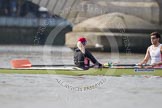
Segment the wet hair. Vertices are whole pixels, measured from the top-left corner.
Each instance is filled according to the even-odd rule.
[[[150,35],[150,36],[154,36],[152,35],[157,36],[155,37],[160,39],[161,37],[160,38],[160,33],[156,32],[152,32]]]

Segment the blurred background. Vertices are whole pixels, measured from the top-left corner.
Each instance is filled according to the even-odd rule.
[[[71,31],[71,25],[66,20],[58,15],[48,12],[48,9],[38,5],[40,4],[33,3],[32,1],[28,0],[0,0],[0,44],[3,45],[44,45],[47,37],[48,37],[49,34],[53,29],[55,27],[60,23],[65,23],[62,25],[66,26],[65,28],[58,33],[53,43],[51,44],[58,45],[64,45],[65,41],[65,33]]]
[[[162,0],[0,0],[0,45],[39,45],[62,46],[66,46],[72,48],[72,49],[76,47],[76,42],[78,37],[83,36],[88,39],[88,43],[87,47],[91,50],[99,51],[118,52],[130,53],[128,52],[145,53],[146,49],[150,44],[150,33],[156,31],[162,33]]]

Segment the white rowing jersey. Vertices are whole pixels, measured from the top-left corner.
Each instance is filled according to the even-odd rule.
[[[151,63],[152,64],[159,62],[161,62],[162,60],[162,55],[160,50],[162,46],[162,44],[159,45],[159,46],[155,48],[155,47],[152,46],[154,45],[151,45],[149,51],[150,51]],[[161,67],[161,66],[160,65],[160,67]]]

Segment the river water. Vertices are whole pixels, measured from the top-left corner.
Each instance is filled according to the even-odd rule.
[[[33,75],[29,74],[0,74],[0,107],[3,108],[66,108],[109,108],[161,108],[162,106],[161,99],[162,101],[162,78],[154,76],[124,76],[120,77],[104,76],[76,76],[78,77],[59,75],[43,75],[37,74]],[[72,50],[65,47],[53,47],[29,46],[0,46],[0,67],[2,68],[7,67],[5,68],[11,67],[9,62],[13,59],[28,58],[34,64],[73,64],[73,54]],[[94,56],[102,63],[111,62],[111,61],[121,63],[138,63],[144,56],[144,54],[131,54],[107,53],[94,53],[93,51]]]

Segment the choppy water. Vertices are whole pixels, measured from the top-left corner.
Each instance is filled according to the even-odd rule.
[[[75,77],[71,76],[51,75],[43,75],[35,74],[37,75],[15,74],[0,74],[0,107],[3,108],[66,108],[114,108],[162,108],[162,77],[144,76],[124,76],[120,77],[102,76],[81,76]],[[10,67],[9,60],[17,58],[26,58],[30,59],[33,64],[62,64],[60,63],[69,64],[73,63],[72,57],[73,53],[71,50],[64,47],[46,47],[20,46],[22,47],[14,46],[0,46],[0,67]],[[94,53],[98,60],[102,62],[113,61],[124,63],[135,63],[140,61],[144,56],[143,54],[135,54],[129,55],[123,54],[115,54],[101,53]],[[114,57],[117,55],[117,58]]]

